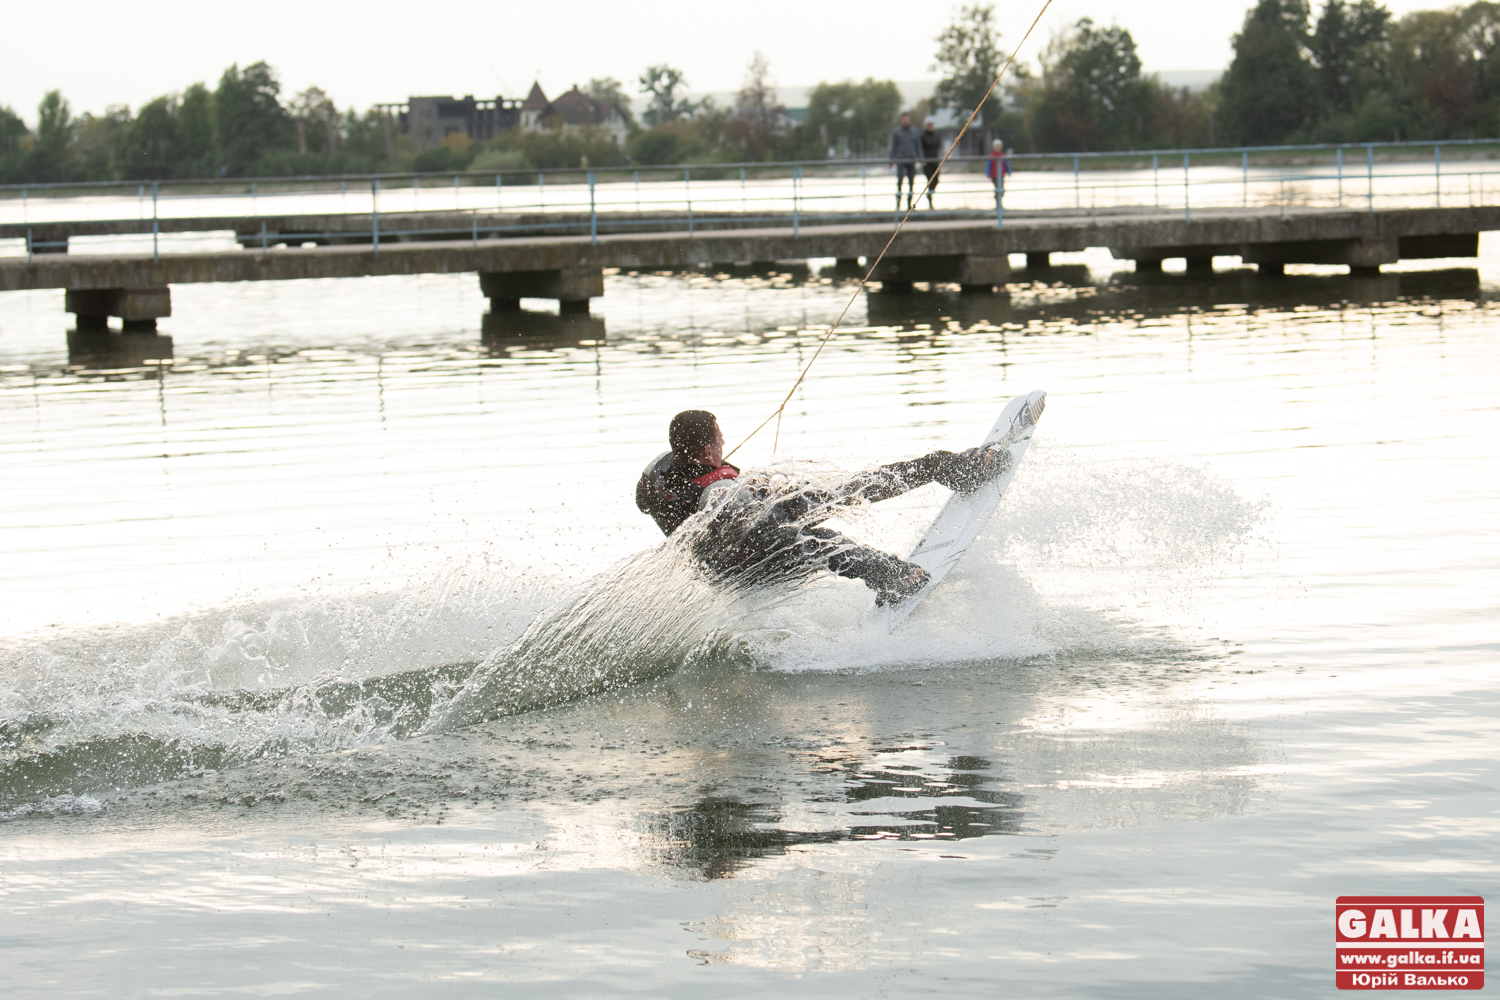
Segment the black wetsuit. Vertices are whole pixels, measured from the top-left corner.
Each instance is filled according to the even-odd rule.
[[[693,550],[703,567],[724,583],[750,586],[778,581],[797,582],[825,568],[838,575],[861,580],[884,597],[906,594],[926,581],[914,565],[882,551],[859,544],[820,523],[850,504],[879,502],[935,481],[961,493],[970,491],[1005,467],[1004,457],[985,468],[978,448],[959,454],[943,451],[861,473],[830,489],[788,483],[779,485],[759,477],[735,483],[722,506],[711,506],[701,534],[692,540]],[[652,460],[635,489],[637,504],[669,536],[701,507],[704,492],[716,483],[740,478],[736,467],[681,463],[669,453]]]

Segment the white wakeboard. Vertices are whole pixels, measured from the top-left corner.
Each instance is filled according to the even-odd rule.
[[[953,493],[907,560],[928,571],[932,579],[922,590],[892,606],[879,607],[874,610],[875,618],[892,630],[907,620],[915,609],[946,577],[976,538],[994,512],[1020,464],[1045,405],[1045,392],[1040,390],[1011,399],[983,441],[981,447],[1001,445],[1009,449],[1010,461],[1006,470],[969,494]]]

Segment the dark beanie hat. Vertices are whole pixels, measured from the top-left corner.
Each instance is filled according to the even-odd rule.
[[[689,410],[678,413],[672,420],[669,429],[669,444],[675,456],[686,460],[697,462],[705,447],[714,442],[717,422],[714,413],[702,410]]]

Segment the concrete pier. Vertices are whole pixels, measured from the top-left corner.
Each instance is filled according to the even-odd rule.
[[[53,254],[0,259],[0,291],[48,288],[67,289],[66,308],[78,315],[79,330],[105,330],[108,317],[118,317],[126,331],[149,332],[170,312],[170,285],[182,283],[259,281],[474,272],[496,315],[517,311],[522,298],[556,298],[561,313],[587,314],[590,299],[603,294],[603,269],[672,270],[750,261],[783,262],[830,257],[844,263],[875,256],[891,235],[891,224],[805,225],[791,227],[615,234],[439,241],[368,245],[271,248],[207,253],[108,256]],[[1025,253],[1029,269],[1048,266],[1051,254],[1106,247],[1115,258],[1133,260],[1139,272],[1159,270],[1164,259],[1184,258],[1190,272],[1211,273],[1215,256],[1235,256],[1272,275],[1295,263],[1346,265],[1353,273],[1371,273],[1400,259],[1476,256],[1480,232],[1500,229],[1500,207],[1376,211],[1300,210],[1199,211],[1191,220],[1168,213],[1008,219],[1002,230],[991,221],[915,221],[908,224],[873,276],[886,291],[909,291],[916,283],[955,284],[968,293],[992,292],[1010,280],[1009,254]]]

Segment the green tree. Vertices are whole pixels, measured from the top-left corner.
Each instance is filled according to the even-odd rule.
[[[1313,49],[1316,56],[1320,80],[1320,93],[1326,113],[1353,112],[1356,98],[1388,83],[1385,51],[1391,18],[1390,11],[1373,0],[1359,0],[1351,4],[1344,0],[1327,0],[1313,33]]]
[[[334,103],[322,89],[314,86],[296,94],[289,110],[296,129],[298,154],[313,152],[331,156],[337,153],[339,147],[341,118]]]
[[[630,99],[625,93],[621,82],[611,77],[591,79],[585,89],[588,95],[594,100],[602,104],[614,104],[625,120],[627,126],[632,132],[638,127],[633,112]]]
[[[641,93],[650,94],[650,103],[642,118],[648,128],[664,123],[691,118],[699,108],[695,103],[677,96],[678,92],[686,87],[686,79],[680,71],[663,63],[647,68],[639,79]]]
[[[30,133],[23,120],[8,106],[0,105],[0,183],[14,183],[22,180],[22,164],[30,142]]]
[[[77,132],[77,124],[72,115],[69,104],[57,89],[46,93],[38,106],[38,124],[33,147],[26,155],[21,171],[24,180],[42,183],[76,180],[72,148]]]
[[[16,153],[21,150],[21,140],[30,134],[23,120],[8,106],[0,105],[0,156]]]
[[[223,160],[218,145],[218,134],[215,116],[214,95],[202,82],[191,84],[183,91],[177,114],[177,133],[180,155],[175,174],[181,177],[204,177],[217,175]]]
[[[878,155],[883,153],[887,133],[896,120],[901,106],[901,94],[895,82],[867,78],[862,84],[850,80],[838,83],[821,82],[809,93],[807,117],[800,127],[804,152],[823,156],[826,144],[848,149],[859,155]]]
[[[1043,60],[1043,77],[1047,91],[1038,105],[1032,108],[1032,133],[1047,150],[1088,151],[1133,148],[1143,145],[1159,87],[1154,78],[1141,79],[1141,64],[1130,32],[1118,26],[1099,27],[1087,16],[1052,41]]]
[[[769,75],[769,64],[763,54],[757,50],[749,66],[745,82],[738,94],[735,108],[729,120],[728,137],[740,149],[746,161],[759,161],[765,159],[790,134],[783,108],[776,99],[776,91]]]
[[[119,148],[119,166],[125,179],[166,179],[176,175],[182,155],[178,127],[178,105],[175,97],[163,96],[149,102],[140,109],[139,113],[124,131]]]
[[[1007,57],[998,44],[1000,35],[995,26],[994,6],[986,2],[959,7],[950,24],[937,36],[938,48],[932,69],[943,74],[933,93],[933,104],[938,107],[952,107],[972,112],[985,99]],[[984,103],[993,117],[1000,109],[996,94]]]
[[[1312,125],[1316,112],[1316,72],[1309,55],[1308,21],[1310,16],[1307,0],[1259,0],[1247,14],[1241,31],[1233,37],[1235,56],[1222,81],[1222,105],[1228,137],[1243,144],[1276,144],[1284,141],[1295,131]]]
[[[253,173],[260,158],[270,152],[295,148],[295,126],[290,115],[279,101],[280,84],[272,68],[262,60],[241,71],[236,64],[225,70],[215,93],[214,107],[219,143],[229,174],[241,176]]]
[[[77,176],[81,179],[116,179],[121,177],[121,147],[133,124],[133,119],[129,107],[122,105],[106,106],[104,114],[97,116],[86,112],[76,119],[72,155],[77,167]]]

